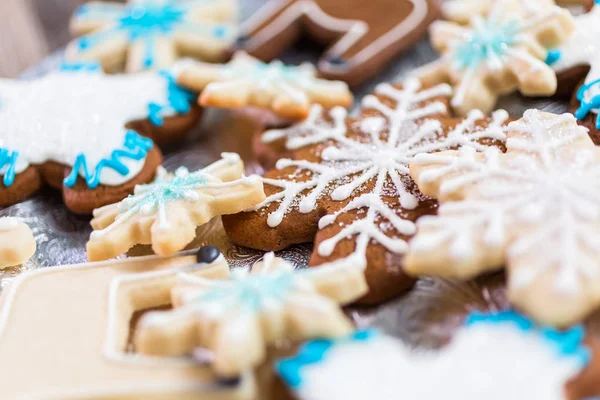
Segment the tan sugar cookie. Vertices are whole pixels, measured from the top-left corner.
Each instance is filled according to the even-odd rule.
[[[302,119],[306,117],[312,104],[319,104],[327,108],[338,106],[349,108],[352,104],[353,96],[345,82],[320,79],[316,77],[316,71],[312,65],[307,63],[297,66],[288,66],[277,60],[267,64],[242,52],[237,52],[228,64],[220,65],[205,63],[187,63],[178,77],[178,84],[201,93],[199,100],[200,105],[223,108],[238,108],[250,105],[269,109],[279,115],[289,118]]]
[[[466,115],[470,110],[477,109],[488,112],[493,109],[499,96],[518,90],[525,96],[549,96],[555,93],[557,85],[555,73],[545,62],[548,54],[548,50],[566,41],[574,26],[574,21],[568,10],[556,6],[546,7],[536,14],[529,14],[520,0],[506,0],[495,3],[487,17],[476,16],[468,26],[445,21],[437,21],[431,27],[430,32],[432,45],[441,53],[440,59],[424,66],[414,72],[427,85],[444,82],[454,85],[455,91],[451,104],[457,114]]]
[[[249,212],[223,217],[224,226],[231,239],[237,244],[268,251],[279,250],[298,243],[315,242],[309,266],[330,265],[359,268],[365,272],[370,291],[362,303],[377,303],[395,296],[412,285],[413,280],[405,275],[402,269],[402,260],[407,247],[407,241],[416,231],[414,221],[422,215],[435,212],[436,202],[420,193],[409,176],[408,163],[416,154],[454,148],[469,144],[482,148],[505,140],[503,125],[508,118],[507,112],[499,111],[490,119],[479,112],[473,112],[465,119],[428,119],[428,115],[439,115],[447,112],[444,101],[426,101],[449,94],[449,87],[444,85],[422,90],[418,81],[409,80],[399,87],[384,84],[378,87],[376,94],[365,97],[362,114],[357,118],[342,118],[341,111],[332,117],[345,123],[333,126],[319,125],[297,137],[293,126],[288,132],[290,140],[300,138],[307,144],[294,152],[292,159],[280,159],[274,168],[263,176],[267,199]]]
[[[99,61],[107,72],[127,71],[131,73],[149,69],[155,70],[170,67],[179,57],[194,57],[209,61],[221,61],[225,56],[226,50],[232,43],[237,33],[236,23],[238,11],[237,0],[131,0],[126,4],[111,2],[94,1],[83,5],[76,10],[71,22],[71,32],[78,37],[66,49],[66,58],[71,61]]]
[[[312,338],[336,338],[345,336],[353,330],[352,322],[344,315],[339,304],[344,305],[354,301],[367,292],[367,286],[361,271],[354,268],[331,268],[294,270],[294,266],[280,258],[275,258],[273,253],[267,253],[262,261],[250,269],[236,269],[231,272],[225,267],[218,276],[179,274],[178,285],[171,290],[174,310],[165,312],[155,312],[144,315],[135,338],[135,346],[141,353],[155,355],[185,355],[200,347],[206,348],[211,354],[208,358],[218,376],[234,377],[263,363],[266,356],[266,347],[285,340],[300,341]]]
[[[146,72],[131,76],[108,76],[91,65],[65,65],[61,70],[31,81],[0,79],[0,207],[23,201],[45,184],[61,190],[66,207],[78,214],[90,214],[95,208],[121,200],[131,193],[135,185],[150,182],[163,159],[157,145],[172,143],[181,139],[200,117],[199,109],[191,107],[195,96],[175,84],[173,77],[165,73]]]
[[[134,314],[147,309],[165,306],[170,303],[169,292],[176,282],[178,274],[203,272],[204,276],[229,267],[215,248],[204,248],[196,255],[163,258],[152,256],[107,262],[46,268],[25,273],[16,278],[0,297],[0,363],[2,371],[2,396],[7,399],[64,400],[89,400],[108,399],[131,400],[147,399],[152,400],[246,400],[255,399],[254,384],[251,374],[245,373],[239,378],[226,381],[219,381],[209,369],[185,358],[149,357],[134,353],[129,346],[130,324]]]
[[[456,22],[463,24],[469,23],[474,16],[481,15],[488,15],[495,4],[504,1],[513,1],[511,0],[448,0],[443,2],[441,9],[444,18]],[[521,5],[529,15],[533,15],[541,11],[545,8],[557,4],[565,6],[580,5],[587,8],[592,6],[594,0],[557,0],[556,2],[553,0],[520,0]]]
[[[407,272],[414,275],[434,275],[467,279],[487,271],[501,269],[505,264],[508,269],[508,297],[513,304],[542,323],[560,326],[568,326],[581,320],[600,304],[600,268],[596,251],[600,242],[600,211],[597,205],[600,200],[600,150],[594,146],[585,128],[579,126],[571,114],[556,115],[529,109],[522,119],[509,125],[506,155],[491,147],[480,153],[467,146],[458,151],[419,155],[411,162],[411,174],[423,193],[437,198],[442,202],[436,217],[424,217],[417,223],[418,233],[411,242],[405,266]]]
[[[343,2],[336,0],[270,0],[255,14],[242,24],[236,46],[265,61],[276,58],[305,34],[328,47],[318,63],[319,75],[329,79],[344,80],[352,86],[356,86],[377,75],[404,51],[409,48],[425,35],[427,27],[437,16],[439,10],[437,0],[347,0]]]
[[[0,217],[0,269],[22,264],[33,256],[36,250],[36,242],[31,230],[28,226],[16,218],[10,217]]]
[[[94,210],[94,219],[90,222],[94,230],[86,247],[89,260],[94,261],[109,259],[124,253],[137,244],[151,244],[155,253],[163,255],[170,254],[181,250],[195,238],[196,227],[210,221],[215,216],[236,213],[260,203],[265,197],[262,182],[256,177],[244,177],[244,164],[236,153],[223,153],[221,160],[195,172],[190,172],[185,168],[180,168],[172,176],[159,169],[158,177],[153,183],[137,186],[133,194],[121,202],[110,205]]]

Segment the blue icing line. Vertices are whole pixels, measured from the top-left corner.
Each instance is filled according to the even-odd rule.
[[[167,80],[168,100],[168,105],[162,105],[154,102],[149,104],[148,107],[149,114],[148,115],[149,120],[156,126],[161,126],[164,122],[162,115],[165,112],[174,110],[176,113],[183,114],[189,112],[191,108],[190,103],[194,102],[196,98],[196,94],[177,85],[175,78],[168,71],[161,71],[160,74]]]
[[[589,364],[590,359],[590,352],[584,344],[585,334],[585,329],[581,324],[564,331],[560,331],[551,327],[542,327],[537,325],[532,321],[526,317],[513,311],[504,311],[495,314],[473,313],[466,318],[465,325],[470,326],[481,324],[511,324],[517,327],[524,332],[530,332],[537,333],[555,349],[561,357],[574,357],[583,365]]]
[[[591,88],[596,85],[600,85],[600,78],[588,84],[585,84],[578,90],[577,95],[577,99],[581,102],[579,107],[574,114],[578,120],[582,120],[586,118],[591,111],[595,109],[600,108],[600,94],[593,96],[589,101],[585,99],[585,95],[587,91]],[[600,130],[600,115],[597,116],[596,123],[596,128]]]
[[[551,66],[555,63],[560,59],[562,55],[562,51],[557,49],[553,50],[550,50],[547,55],[545,62],[546,64]]]
[[[11,186],[14,182],[16,174],[16,165],[19,153],[18,151],[13,151],[0,147],[0,171],[6,168],[4,172],[3,183],[6,187]]]
[[[322,361],[328,352],[335,344],[341,342],[336,340],[326,339],[321,339],[308,342],[301,347],[296,356],[278,361],[275,365],[275,369],[283,380],[291,387],[296,389],[300,387],[302,382],[301,370],[305,367],[312,364],[316,364]],[[347,338],[341,341],[360,342],[371,340],[379,334],[377,330],[360,330],[355,332]]]
[[[99,62],[87,61],[81,62],[62,62],[59,68],[59,71],[66,72],[78,72],[82,71],[97,72],[101,72],[102,70],[101,64]]]
[[[85,154],[79,154],[70,173],[64,180],[64,185],[68,187],[74,186],[79,175],[79,171],[83,168],[84,178],[88,187],[94,189],[99,185],[101,173],[104,168],[110,168],[122,175],[128,175],[129,169],[122,161],[122,159],[130,159],[139,161],[145,158],[148,152],[153,146],[152,140],[142,137],[133,130],[129,130],[126,134],[123,149],[118,149],[113,151],[109,159],[102,159],[96,166],[94,170],[90,173],[87,161]]]

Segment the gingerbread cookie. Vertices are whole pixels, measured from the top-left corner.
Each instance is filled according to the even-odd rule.
[[[318,69],[321,76],[330,79],[343,80],[355,86],[377,75],[403,51],[411,46],[424,36],[428,25],[434,20],[438,12],[438,6],[436,0],[378,0],[366,3],[357,0],[350,3],[342,3],[330,0],[270,0],[252,17],[241,26],[238,47],[265,61],[274,59],[306,33],[318,41],[330,46],[318,63]]]
[[[36,242],[31,230],[28,226],[16,218],[10,217],[0,217],[0,269],[22,264],[33,256],[36,250]]]
[[[348,335],[353,329],[352,323],[344,314],[338,304],[349,304],[368,291],[362,272],[356,268],[338,269],[305,269],[295,271],[293,265],[280,258],[275,258],[273,253],[267,253],[262,262],[253,266],[251,270],[222,268],[221,274],[179,274],[178,279],[179,285],[172,289],[172,302],[175,309],[171,311],[147,313],[140,322],[135,341],[136,348],[142,353],[152,355],[188,355],[196,348],[204,347],[212,353],[210,359],[214,369],[219,376],[234,377],[263,363],[266,356],[266,346],[287,340],[297,341],[312,338],[338,338]]]
[[[307,63],[297,66],[288,66],[278,61],[267,64],[243,52],[237,52],[230,63],[223,65],[204,63],[188,63],[179,75],[178,84],[201,93],[199,100],[200,105],[223,108],[238,108],[250,105],[267,108],[279,115],[287,118],[302,119],[308,116],[311,104],[317,103],[327,108],[336,106],[351,107],[353,96],[345,82],[318,79],[314,67]]]
[[[576,17],[576,27],[575,31],[564,45],[549,54],[547,61],[557,73],[559,81],[561,94],[570,94],[575,91],[570,109],[582,124],[590,129],[590,135],[596,144],[600,144],[600,120],[597,116],[600,103],[600,49],[596,40],[600,31],[600,5],[596,3],[589,12]],[[579,90],[575,89],[579,85]]]
[[[155,254],[167,255],[181,250],[196,237],[196,227],[208,223],[214,216],[236,213],[254,206],[265,199],[263,185],[257,177],[244,177],[244,164],[238,155],[233,153],[223,153],[221,160],[195,172],[190,172],[181,166],[172,176],[160,168],[156,180],[150,184],[136,186],[134,193],[123,201],[94,210],[94,219],[90,222],[94,230],[86,247],[89,261],[105,260],[121,255],[137,244],[151,244]]]
[[[277,364],[278,373],[300,400],[359,399],[395,399],[400,392],[402,398],[428,400],[444,398],[472,400],[491,399],[527,399],[564,400],[568,385],[598,361],[590,359],[591,354],[584,342],[585,332],[582,326],[576,326],[564,332],[537,326],[522,316],[509,311],[490,315],[472,314],[455,334],[450,343],[440,350],[413,350],[397,339],[372,330],[357,332],[343,340],[323,340],[308,343],[301,348],[298,355]]]
[[[73,65],[33,81],[0,80],[0,206],[14,204],[27,198],[45,184],[62,190],[66,206],[75,213],[90,214],[93,209],[122,199],[132,192],[134,185],[151,181],[162,159],[161,153],[154,143],[165,144],[181,139],[199,118],[198,109],[189,107],[194,95],[177,86],[170,75],[149,72],[133,76],[109,76],[85,65]]]
[[[580,321],[600,304],[600,266],[595,255],[600,238],[600,214],[596,205],[600,198],[600,152],[588,137],[586,129],[577,125],[575,118],[570,114],[558,115],[529,110],[520,121],[510,123],[505,155],[493,147],[480,152],[467,146],[458,151],[418,155],[411,163],[411,175],[423,193],[437,198],[442,202],[437,217],[424,217],[417,223],[418,233],[411,242],[404,269],[410,274],[448,276],[467,278],[508,265],[508,296],[511,303],[542,323],[565,327]]]
[[[351,266],[365,270],[371,293],[361,302],[374,303],[390,298],[412,285],[413,281],[406,276],[401,268],[403,256],[407,248],[406,240],[416,232],[414,221],[422,215],[435,212],[436,202],[419,193],[408,174],[408,163],[416,154],[459,147],[468,143],[481,149],[504,139],[503,124],[509,117],[501,110],[488,120],[480,112],[473,112],[464,120],[433,120],[426,117],[447,113],[444,96],[450,95],[446,84],[422,90],[417,80],[408,80],[399,88],[384,83],[376,89],[376,94],[365,97],[362,115],[356,119],[345,117],[340,109],[331,111],[340,114],[331,117],[339,121],[333,128],[325,124],[316,124],[300,138],[308,145],[295,151],[292,159],[280,159],[273,170],[267,172],[263,178],[267,199],[250,212],[224,217],[224,226],[230,237],[237,244],[263,250],[279,250],[294,244],[314,241],[315,247],[309,266],[334,265]],[[299,138],[293,127],[281,136],[290,143]]]
[[[134,315],[147,309],[169,305],[169,291],[175,286],[178,274],[200,272],[204,275],[227,268],[227,263],[215,248],[204,248],[197,254],[166,258],[153,256],[106,262],[39,269],[20,275],[2,293],[0,315],[0,362],[2,366],[2,394],[6,399],[67,400],[121,399],[126,400],[153,399],[171,400],[190,399],[255,399],[254,384],[249,374],[225,381],[217,379],[206,367],[185,358],[149,357],[134,353],[129,345],[130,323]]]
[[[443,3],[441,8],[444,18],[456,22],[463,24],[469,23],[474,16],[481,15],[488,15],[493,8],[494,4],[508,0],[450,0]],[[555,5],[554,0],[520,0],[522,6],[528,14],[533,15],[542,11],[544,8]],[[556,3],[566,6],[579,5],[588,8],[592,5],[594,0],[557,0]]]
[[[518,90],[525,96],[546,96],[555,94],[557,86],[556,73],[544,62],[548,54],[548,50],[566,41],[574,26],[574,21],[568,10],[555,6],[546,7],[534,14],[530,14],[520,0],[505,0],[495,2],[491,11],[487,17],[476,16],[469,26],[462,26],[452,22],[438,21],[431,26],[430,32],[432,44],[441,54],[441,58],[415,71],[416,75],[427,85],[443,82],[451,83],[456,89],[451,104],[457,114],[466,115],[470,110],[477,109],[488,112],[493,109],[499,96]]]
[[[236,35],[237,5],[236,0],[130,0],[128,4],[121,4],[114,2],[93,2],[80,6],[75,13],[71,22],[71,30],[73,34],[81,37],[75,40],[67,47],[66,54],[67,59],[73,61],[99,61],[107,72],[127,71],[132,72],[170,67],[180,56],[191,56],[210,61],[221,61],[224,57],[225,51],[232,43]]]

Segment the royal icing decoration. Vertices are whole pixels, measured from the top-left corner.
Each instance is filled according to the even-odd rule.
[[[278,362],[276,368],[285,382],[301,400],[356,399],[374,398],[383,399],[397,398],[400,392],[403,398],[430,400],[445,398],[458,398],[468,400],[478,400],[487,398],[516,399],[538,398],[560,400],[565,399],[565,385],[579,374],[589,362],[589,352],[583,343],[585,333],[583,327],[578,326],[563,332],[537,326],[523,317],[512,312],[505,312],[495,315],[470,315],[464,326],[457,331],[448,345],[437,351],[413,350],[396,339],[372,330],[356,332],[347,339],[314,341],[304,345],[297,356]]]
[[[426,31],[427,24],[432,20],[435,9],[428,0],[379,0],[373,2],[371,12],[365,12],[360,3],[351,2],[343,5],[331,0],[270,0],[259,11],[241,25],[238,41],[239,47],[264,60],[275,58],[304,33],[312,36],[317,40],[331,45],[318,62],[319,74],[334,79],[340,79],[356,85],[373,76],[384,66],[392,61],[410,43]]]
[[[297,66],[288,66],[277,60],[267,64],[242,52],[237,52],[230,63],[222,65],[194,62],[187,63],[178,80],[182,85],[201,92],[200,105],[231,108],[247,105],[267,106],[277,113],[285,116],[303,118],[308,114],[311,104],[318,103],[328,108],[336,106],[350,107],[353,97],[346,83],[339,81],[330,81],[317,78],[315,68],[307,63]]]
[[[579,127],[571,114],[557,115],[529,109],[521,120],[510,123],[506,155],[494,148],[485,149],[481,154],[467,145],[458,151],[419,155],[411,162],[411,175],[424,193],[436,197],[442,202],[437,216],[423,217],[418,223],[418,233],[411,243],[405,269],[412,273],[467,277],[507,264],[509,272],[509,298],[517,306],[544,323],[566,325],[578,321],[598,305],[595,282],[600,281],[599,265],[595,256],[600,240],[600,214],[597,204],[600,199],[600,152],[592,143],[585,128]]]
[[[36,250],[36,241],[30,228],[18,219],[13,217],[0,217],[0,269],[22,264],[33,256]]]
[[[471,112],[468,117],[444,135],[442,123],[438,120],[427,120],[422,118],[445,112],[445,103],[435,101],[420,107],[415,106],[433,98],[450,95],[450,87],[443,85],[421,91],[418,80],[407,80],[401,90],[386,83],[376,88],[376,96],[367,96],[362,105],[370,115],[357,122],[347,121],[351,129],[359,133],[349,135],[347,126],[341,127],[346,115],[342,109],[331,110],[331,123],[317,119],[308,120],[298,127],[266,133],[267,140],[274,137],[287,137],[287,147],[292,148],[306,144],[331,142],[321,151],[319,161],[280,159],[275,167],[280,170],[294,166],[296,172],[283,179],[262,178],[264,183],[281,189],[254,208],[258,210],[275,203],[279,207],[270,212],[267,222],[270,227],[277,227],[289,211],[296,210],[304,214],[314,211],[320,199],[324,198],[339,202],[350,200],[344,207],[338,207],[320,220],[320,229],[338,223],[343,229],[317,246],[318,255],[328,257],[342,240],[354,238],[357,244],[352,255],[340,262],[363,268],[367,266],[367,247],[372,243],[377,243],[393,253],[403,254],[408,246],[404,238],[415,233],[415,224],[409,219],[402,217],[397,209],[414,210],[419,204],[419,193],[413,191],[407,183],[409,176],[408,164],[416,154],[470,145],[483,149],[479,141],[484,138],[503,141],[505,136],[502,126],[509,116],[503,111],[496,112],[490,125],[484,129],[479,129],[476,124],[485,118],[480,112]],[[340,222],[339,216],[354,213],[358,215],[352,222]],[[362,188],[371,183],[373,187],[366,191]],[[398,204],[389,202],[390,198],[398,199]],[[307,175],[309,179],[293,179]]]
[[[174,310],[167,312],[152,312],[142,318],[136,339],[136,346],[141,352],[154,354],[171,353],[174,347],[183,354],[201,346],[213,351],[212,365],[219,376],[235,376],[262,363],[266,356],[266,345],[272,345],[285,339],[299,340],[317,337],[339,337],[347,335],[352,329],[352,325],[338,305],[353,301],[366,292],[366,284],[361,273],[354,270],[295,270],[292,264],[267,253],[262,261],[249,270],[237,269],[225,272],[224,276],[213,277],[182,273],[178,275],[178,285],[172,291]],[[330,286],[335,281],[336,285],[345,286],[343,290]]]
[[[488,17],[476,16],[467,27],[452,22],[438,21],[431,26],[431,42],[441,53],[440,59],[419,69],[415,74],[428,83],[447,81],[456,87],[451,103],[455,111],[464,116],[469,110],[479,109],[486,113],[493,109],[499,95],[519,89],[523,95],[533,96],[554,94],[557,84],[555,73],[544,61],[547,56],[547,50],[561,43],[573,29],[573,19],[569,12],[556,6],[546,7],[539,12],[532,14],[510,7],[510,2],[500,1],[495,3]]]
[[[231,153],[222,153],[223,159],[195,172],[190,172],[184,167],[179,168],[173,175],[168,174],[163,169],[159,169],[156,179],[153,183],[135,186],[134,194],[120,202],[94,210],[94,218],[91,223],[95,230],[92,234],[87,246],[89,260],[95,260],[111,258],[123,253],[138,243],[152,244],[156,254],[168,254],[181,249],[195,238],[196,227],[205,224],[216,215],[241,211],[256,204],[264,199],[263,185],[257,177],[245,177],[243,164],[238,154]],[[136,227],[138,234],[131,234],[132,227]]]
[[[83,60],[101,60],[110,69],[115,68],[112,64],[127,57],[127,70],[131,73],[146,69],[167,68],[175,62],[178,51],[212,59],[220,59],[218,53],[225,50],[232,42],[236,34],[234,25],[236,10],[235,2],[230,0],[132,0],[127,4],[95,2],[80,6],[73,17],[72,26],[76,34],[83,35],[72,43],[67,50],[67,56],[72,59]]]
[[[73,186],[80,175],[91,189],[100,185],[121,185],[136,176],[143,167],[147,153],[153,146],[152,141],[125,127],[128,123],[138,120],[148,119],[156,125],[162,124],[164,117],[189,112],[192,95],[177,86],[168,74],[145,73],[134,76],[109,76],[97,71],[66,69],[33,81],[21,81],[0,79],[0,173],[5,187],[13,184],[16,175],[30,167],[52,161],[73,168],[64,181],[65,186]]]
[[[580,120],[586,119],[590,112],[597,114],[600,106],[600,49],[598,46],[597,39],[600,34],[600,6],[596,0],[595,6],[589,12],[576,17],[575,30],[566,43],[558,49],[549,53],[547,61],[556,72],[563,72],[580,65],[589,65],[591,68],[582,87],[578,91],[577,95],[580,105],[574,115]],[[596,118],[596,128],[600,130],[600,118]]]
[[[136,400],[154,397],[163,400],[202,400],[221,397],[239,400],[257,399],[252,376],[246,372],[236,379],[220,380],[207,368],[187,358],[169,357],[150,357],[130,351],[129,340],[135,315],[149,308],[163,306],[176,282],[178,273],[186,273],[228,270],[228,266],[217,250],[215,258],[204,259],[200,256],[207,251],[203,248],[198,255],[189,252],[187,256],[169,257],[136,257],[125,260],[37,269],[18,276],[3,292],[3,302],[0,311],[0,366],[2,370],[2,395],[8,399],[73,399],[84,400],[111,399]],[[44,333],[32,341],[31,332]]]

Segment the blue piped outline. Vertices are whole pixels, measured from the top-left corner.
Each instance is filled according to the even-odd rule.
[[[600,108],[600,95],[596,95],[589,101],[585,101],[585,92],[595,85],[600,85],[600,78],[590,83],[582,85],[579,89],[576,96],[578,101],[580,101],[580,105],[574,114],[577,119],[581,120],[585,119],[590,112],[594,109]],[[596,125],[596,129],[600,129],[600,115],[598,115],[595,125]]]
[[[510,324],[522,331],[528,333],[537,333],[556,351],[560,357],[574,357],[583,367],[589,363],[591,355],[589,349],[584,345],[585,329],[581,324],[564,331],[559,331],[550,327],[540,327],[526,317],[512,311],[504,311],[495,313],[484,313],[474,312],[465,319],[465,326],[473,326],[481,324]],[[280,360],[275,363],[275,369],[284,382],[294,390],[298,389],[302,384],[301,370],[307,366],[321,362],[332,347],[338,343],[358,341],[366,341],[376,337],[380,334],[377,330],[359,330],[348,337],[340,340],[330,340],[326,339],[311,341],[300,347],[296,356]]]
[[[90,189],[94,189],[99,185],[100,181],[101,173],[104,168],[109,168],[124,176],[128,174],[130,170],[123,162],[122,159],[130,159],[138,161],[144,159],[149,151],[154,145],[152,140],[141,136],[136,132],[132,130],[128,130],[125,136],[124,149],[118,149],[113,151],[109,159],[102,159],[96,166],[91,174],[88,168],[87,161],[85,154],[79,154],[71,171],[63,182],[65,186],[70,187],[74,186],[79,175],[79,171],[83,168],[83,173],[86,184]]]
[[[123,164],[122,159],[127,158],[138,161],[145,158],[154,144],[152,140],[141,136],[133,130],[128,130],[125,136],[124,147],[113,151],[110,157],[102,159],[91,174],[88,166],[87,159],[83,153],[78,155],[71,171],[63,182],[66,187],[73,187],[76,183],[79,171],[83,168],[84,177],[87,185],[90,189],[94,189],[98,186],[101,173],[103,168],[110,168],[122,175],[128,175],[129,169]],[[159,75],[167,80],[167,93],[168,104],[159,104],[154,102],[148,103],[148,118],[153,125],[162,126],[164,122],[163,115],[173,111],[178,114],[188,113],[191,109],[191,104],[196,100],[196,94],[177,85],[175,77],[169,71],[160,71]],[[6,168],[3,180],[4,186],[8,187],[13,184],[16,176],[16,164],[20,152],[0,147],[0,170]],[[94,72],[103,73],[100,64],[96,62],[77,62],[73,63],[63,63],[58,69],[62,72]]]

